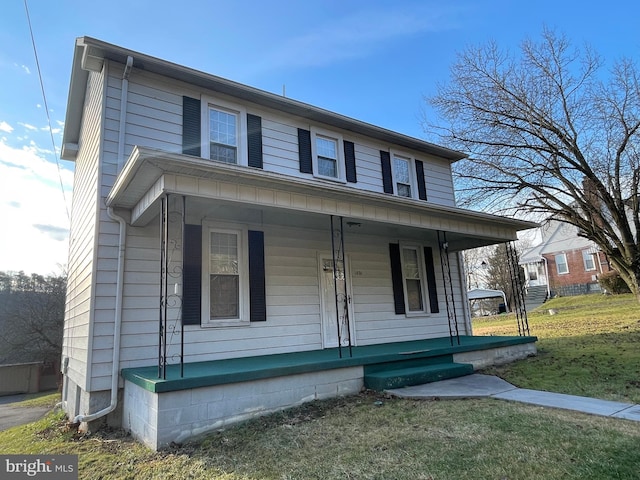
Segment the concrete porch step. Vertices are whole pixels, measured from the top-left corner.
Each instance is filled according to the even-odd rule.
[[[473,374],[474,370],[472,364],[452,363],[444,363],[428,365],[416,366],[365,373],[364,380],[365,387],[370,389],[379,391],[429,383],[452,378]]]

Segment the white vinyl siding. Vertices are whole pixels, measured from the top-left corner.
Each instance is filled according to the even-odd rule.
[[[429,203],[447,206],[456,206],[452,174],[450,163],[445,160],[428,157],[417,157],[423,161],[426,189]]]
[[[145,146],[179,154],[182,150],[182,94],[197,98],[202,96],[203,105],[212,104],[237,113],[240,124],[238,137],[240,153],[238,164],[246,165],[246,148],[241,145],[246,139],[246,132],[242,126],[246,121],[246,111],[262,117],[263,170],[294,176],[303,177],[309,176],[299,172],[299,164],[297,140],[297,128],[316,130],[303,120],[261,107],[253,108],[249,104],[221,95],[214,95],[210,92],[199,92],[192,87],[151,73],[134,70],[130,77],[128,94],[125,157],[129,155],[134,145]],[[358,135],[346,138],[354,143],[358,182],[349,186],[369,191],[383,193],[379,151],[388,149],[389,145]],[[451,206],[455,205],[453,182],[449,161],[414,152],[407,152],[411,156],[423,161],[427,194],[429,203]],[[108,81],[105,138],[105,148],[117,151],[120,92],[122,71],[120,65],[114,65]],[[317,132],[338,140],[338,168],[344,169],[342,137],[343,132],[332,130],[328,125]],[[207,137],[203,136],[203,144],[207,144]]]
[[[99,197],[98,186],[100,147],[99,135],[103,124],[102,117],[103,113],[102,104],[104,79],[102,74],[91,73],[89,77],[83,115],[84,120],[80,134],[80,146],[75,164],[74,187],[72,202],[72,218],[70,232],[68,268],[68,277],[63,338],[63,357],[69,357],[68,377],[81,388],[85,388],[91,344],[89,339],[91,331],[90,327],[93,292],[93,272],[95,257],[96,229]]]
[[[130,77],[128,88],[125,137],[125,161],[135,145],[145,146],[171,152],[179,153],[182,149],[182,95],[173,91],[168,84],[156,75],[134,71]],[[106,151],[117,153],[119,124],[120,118],[120,101],[122,78],[121,65],[109,63],[109,72],[105,113],[106,117],[104,147]]]
[[[208,328],[188,326],[185,332],[185,361],[190,362],[318,349],[322,348],[319,279],[317,252],[330,251],[330,236],[328,231],[263,225],[261,229],[265,232],[265,254],[267,321],[251,323],[241,327],[227,326]],[[347,249],[350,259],[353,290],[351,294],[354,302],[356,342],[361,345],[444,336],[449,335],[446,311],[437,314],[408,316],[394,314],[388,250],[389,238],[351,235]],[[128,244],[127,279],[122,340],[122,369],[130,366],[153,365],[157,362],[158,308],[158,293],[154,288],[159,260],[153,246],[157,241],[157,223],[144,229],[133,229],[128,237]],[[169,352],[173,359],[179,351],[179,340],[174,336]],[[454,284],[458,278],[456,261],[452,261]],[[460,332],[464,332],[463,318],[460,314]],[[109,358],[106,351],[99,356],[106,362]],[[462,301],[460,294],[456,292],[456,302]],[[177,318],[177,311],[170,313],[170,318]],[[131,272],[130,268],[145,270],[141,272]],[[110,332],[105,326],[103,333],[108,336]],[[152,247],[150,254],[144,246]]]

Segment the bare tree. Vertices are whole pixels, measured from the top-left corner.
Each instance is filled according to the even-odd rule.
[[[29,277],[22,272],[11,274],[0,272],[0,360],[12,362],[25,361],[40,361],[57,364],[59,363],[62,347],[66,283],[66,276],[43,276],[34,274]]]
[[[469,159],[457,163],[456,171],[462,203],[494,211],[509,206],[512,214],[527,213],[542,219],[554,218],[576,226],[582,235],[598,245],[640,302],[639,186],[640,175],[640,77],[636,64],[628,59],[618,60],[607,73],[600,57],[588,47],[576,48],[563,36],[545,29],[539,42],[528,40],[523,42],[517,55],[501,50],[495,43],[468,49],[460,54],[452,68],[450,82],[439,90],[429,101],[447,122],[444,127],[424,124],[428,134],[438,133],[447,145],[469,153]]]
[[[487,281],[488,258],[492,253],[494,247],[487,246],[466,250],[462,252],[463,259],[465,267],[467,283],[467,289],[480,288],[488,288]]]

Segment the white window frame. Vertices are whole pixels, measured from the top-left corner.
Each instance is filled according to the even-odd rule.
[[[210,161],[210,140],[209,136],[210,130],[210,117],[209,112],[210,108],[235,115],[237,120],[236,125],[237,150],[236,159],[236,165],[247,166],[248,162],[247,131],[247,113],[245,108],[239,105],[224,100],[202,95],[201,100],[201,157]],[[225,164],[224,162],[217,162],[215,163]],[[229,166],[234,164],[225,163]]]
[[[556,270],[559,276],[560,275],[564,275],[569,274],[569,267],[566,254],[565,253],[555,254],[554,259],[556,266]],[[559,267],[562,263],[565,267],[567,271],[560,271]],[[564,262],[558,262],[558,258],[562,258]]]
[[[402,275],[403,285],[403,291],[405,307],[405,316],[419,316],[430,313],[427,293],[428,291],[427,279],[422,245],[408,243],[406,244],[400,243],[400,255]],[[406,274],[407,268],[405,265],[404,252],[405,249],[416,250],[418,273],[420,282],[421,290],[422,310],[409,310],[409,304],[407,282],[406,283],[407,278]]]
[[[527,264],[527,276],[529,281],[537,281],[539,276],[538,268],[538,264]]]
[[[346,174],[344,162],[344,144],[342,135],[335,132],[317,128],[318,127],[311,127],[310,131],[311,135],[311,148],[312,154],[313,176],[319,178],[329,180],[335,182],[346,183]],[[316,141],[317,137],[332,140],[336,142],[336,152],[337,156],[336,161],[337,176],[335,177],[322,175],[319,173],[318,156]]]
[[[596,266],[596,256],[597,254],[588,250],[584,250],[582,251],[583,261],[585,271],[593,271],[597,269]],[[591,267],[588,266],[588,261],[590,261],[591,262],[593,266]]]
[[[404,198],[410,198],[414,199],[418,198],[415,164],[415,158],[411,155],[405,152],[391,150],[390,153],[391,163],[391,167],[393,190],[394,195]],[[411,191],[411,196],[408,197],[403,195],[399,195],[397,185],[395,166],[395,161],[396,157],[401,160],[405,160],[408,162],[409,184]]]
[[[202,299],[201,303],[202,327],[244,326],[250,324],[249,309],[249,279],[248,256],[248,228],[229,225],[224,225],[209,223],[204,223],[202,230],[203,234],[202,241]],[[239,313],[238,318],[216,319],[212,319],[210,313],[210,236],[211,232],[216,232],[237,235],[238,243],[239,300]]]

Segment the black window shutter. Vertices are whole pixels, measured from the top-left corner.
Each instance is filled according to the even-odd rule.
[[[198,225],[185,224],[183,264],[183,280],[182,319],[184,325],[201,325],[201,303],[202,281],[202,227]]]
[[[264,232],[249,230],[248,235],[249,263],[249,285],[250,307],[250,322],[262,321],[266,321],[266,303],[265,270],[264,239]]]
[[[261,117],[247,113],[247,134],[248,156],[248,166],[258,168],[263,168],[262,134]]]
[[[404,298],[403,278],[402,273],[400,252],[400,248],[399,244],[390,243],[389,246],[391,269],[394,301],[395,313],[398,314],[405,314],[406,312]]]
[[[419,160],[415,160],[415,165],[416,175],[418,190],[419,199],[427,201],[427,196],[425,180],[424,171],[424,166],[423,162]]]
[[[201,157],[201,105],[200,100],[183,96],[183,115],[182,138],[182,149],[184,154]]]
[[[382,171],[383,187],[384,193],[393,194],[393,189],[392,176],[390,156],[389,152],[380,150],[380,155]]]
[[[424,256],[426,271],[428,292],[430,305],[430,309],[431,313],[438,313],[439,311],[438,297],[437,293],[436,278],[432,247],[424,247]]]
[[[313,173],[312,158],[311,140],[311,136],[310,131],[298,128],[298,133],[299,159],[299,168],[301,173]]]
[[[344,141],[343,143],[345,164],[346,176],[347,182],[353,183],[357,183],[357,177],[355,155],[355,150],[354,143],[349,141]]]

